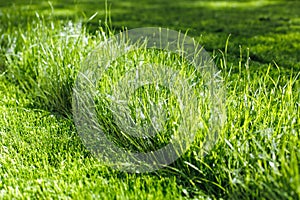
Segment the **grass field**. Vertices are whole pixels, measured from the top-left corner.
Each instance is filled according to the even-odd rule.
[[[111,1],[105,6],[105,1],[79,0],[53,1],[0,1],[0,157],[0,199],[7,199],[300,199],[300,54],[300,5],[298,1],[271,0],[247,1],[188,1],[152,0]],[[223,78],[223,83],[226,89],[226,120],[219,134],[217,142],[205,157],[200,154],[202,142],[197,139],[180,158],[170,166],[151,173],[138,174],[119,171],[102,164],[86,149],[78,135],[72,116],[72,93],[75,79],[83,61],[90,51],[112,34],[117,33],[121,30],[149,26],[161,26],[183,31],[197,39],[212,56]],[[110,76],[116,79],[123,73],[113,70],[99,86],[101,94],[110,92]],[[126,141],[130,147],[144,150],[147,141],[122,140],[120,145]],[[108,134],[113,132],[114,139],[121,138],[112,121],[107,120]],[[176,118],[176,100],[173,99],[166,107],[173,111],[170,123]],[[156,99],[156,94],[150,86],[150,97]],[[154,145],[159,145],[166,141],[167,136]],[[144,99],[147,88],[140,93]],[[103,115],[98,116],[104,121],[108,119]],[[127,64],[120,59],[121,67]],[[164,60],[149,56],[149,59]],[[167,95],[167,91],[163,90],[162,96]],[[197,133],[197,137],[201,138],[201,132]],[[183,63],[177,62],[180,68]]]

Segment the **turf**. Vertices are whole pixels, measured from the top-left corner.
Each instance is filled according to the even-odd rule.
[[[159,199],[300,199],[300,117],[299,32],[300,26],[298,1],[165,1],[112,1],[110,10],[111,24],[104,1],[63,1],[65,2],[29,1],[1,1],[0,24],[0,161],[0,195],[3,199]],[[102,164],[86,149],[79,137],[73,121],[71,109],[72,100],[71,96],[76,76],[82,62],[90,50],[112,33],[116,33],[125,27],[133,28],[146,26],[162,26],[184,31],[189,30],[188,35],[196,37],[212,55],[224,81],[226,89],[226,121],[219,133],[218,141],[212,150],[204,158],[200,153],[202,144],[197,140],[181,158],[168,167],[153,173],[139,174],[120,172]],[[102,84],[102,94],[110,90]]]

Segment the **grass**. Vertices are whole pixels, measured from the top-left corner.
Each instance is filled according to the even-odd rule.
[[[95,158],[84,146],[78,135],[71,114],[72,89],[81,63],[89,51],[110,35],[104,28],[90,28],[96,21],[81,20],[73,15],[80,16],[82,7],[78,6],[78,10],[70,9],[70,2],[65,4],[52,3],[63,10],[65,5],[71,14],[60,18],[59,12],[49,15],[49,8],[47,3],[28,5],[16,4],[15,10],[5,7],[0,18],[0,144],[0,195],[2,199],[56,198],[69,199],[234,199],[300,199],[300,139],[300,115],[299,104],[300,100],[299,61],[297,50],[298,33],[297,8],[291,1],[266,2],[260,5],[247,0],[240,4],[236,3],[233,13],[229,13],[225,1],[220,1],[217,7],[208,1],[193,4],[183,1],[174,3],[171,7],[179,12],[195,14],[197,9],[207,8],[203,16],[216,16],[224,24],[228,21],[234,21],[232,25],[223,26],[221,31],[216,30],[218,22],[203,20],[207,31],[199,39],[212,53],[223,78],[226,89],[226,121],[220,132],[217,143],[204,158],[201,153],[201,133],[186,153],[180,159],[168,167],[152,173],[136,174],[121,172],[104,165]],[[132,8],[133,3],[136,11],[146,10],[140,15],[148,15],[148,12],[159,12],[165,9],[171,20],[177,16],[169,8],[167,3],[148,2],[144,8],[133,2],[120,2],[120,7]],[[154,22],[148,21],[144,16],[122,15],[123,20],[128,22],[128,27],[133,28],[140,25],[161,25],[163,15],[153,14]],[[187,19],[172,20],[167,26],[185,29],[192,27],[189,34],[197,36],[198,21],[187,15]],[[155,102],[156,94],[150,86],[136,95]],[[122,27],[121,12],[112,11],[112,20],[117,30]],[[244,12],[245,20],[249,23],[261,21],[252,25],[258,29],[245,28],[244,21],[236,18]],[[278,8],[282,13],[285,8],[289,8],[288,22],[280,18],[280,14],[274,14]],[[108,80],[98,87],[102,93],[109,92],[111,84]],[[157,62],[169,62],[163,53]],[[251,17],[254,11],[246,6],[254,7],[259,15]],[[225,43],[230,31],[232,33],[229,43]],[[39,14],[31,11],[43,7]],[[166,91],[162,89],[160,94],[164,97]],[[113,128],[112,120],[108,120],[109,126]],[[152,60],[151,52],[145,53]],[[239,48],[240,44],[251,48]],[[138,16],[142,21],[131,19]],[[92,7],[87,0],[84,5]],[[111,74],[122,75],[112,70]],[[224,13],[228,14],[227,18],[222,17]],[[107,79],[112,76],[108,71]],[[256,58],[254,62],[248,58]]]
[[[252,1],[254,0],[232,1],[221,0],[219,1],[205,0],[199,1],[188,1],[186,0],[169,2],[168,0],[154,1],[142,0],[143,4],[136,0],[126,1],[115,0],[113,1],[108,1],[111,14],[111,20],[114,29],[121,30],[125,27],[129,29],[140,27],[161,27],[184,31],[189,30],[189,35],[199,38],[201,42],[207,50],[212,51],[218,49],[224,50],[224,43],[230,33],[231,37],[229,45],[228,61],[235,62],[239,57],[239,46],[242,45],[244,50],[249,47],[252,66],[256,68],[260,67],[265,68],[274,61],[282,68],[288,69],[293,68],[299,70],[299,54],[294,49],[299,49],[299,31],[300,27],[299,14],[300,1],[280,0],[273,1],[269,0]],[[51,14],[57,18],[70,19],[83,19],[90,32],[97,30],[100,19],[104,24],[106,17],[104,0],[96,2],[92,0],[79,0],[51,1],[51,7],[47,1],[38,1],[34,0],[28,1],[13,0],[8,2],[3,1],[0,3],[9,8],[12,4],[16,10],[21,9],[23,15],[34,15],[34,11],[38,10],[45,15]]]

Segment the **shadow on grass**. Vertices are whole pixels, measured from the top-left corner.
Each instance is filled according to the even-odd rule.
[[[135,0],[125,1],[115,0],[108,2],[113,28],[118,31],[126,28],[130,29],[140,27],[147,27],[152,26],[167,27],[172,29],[185,31],[190,30],[188,34],[198,38],[208,51],[219,49],[223,50],[228,36],[231,35],[229,46],[229,60],[233,62],[239,58],[240,54],[239,46],[249,47],[251,60],[261,64],[268,64],[274,61],[282,68],[300,70],[300,56],[298,52],[300,48],[300,2],[296,1],[259,1],[261,2],[247,0],[241,1],[212,1],[208,0],[202,1],[184,1],[156,0],[152,1],[144,0]],[[59,19],[67,20],[83,19],[91,32],[93,32],[98,29],[100,20],[103,26],[106,16],[105,5],[105,1],[79,0],[51,1],[37,1],[33,0],[29,2],[17,0],[7,3],[1,0],[0,5],[6,9],[10,9],[12,5],[18,8],[24,9],[28,11],[28,15],[35,14],[35,11],[46,15],[50,14],[54,15]],[[87,20],[96,13],[95,17],[91,20]],[[23,23],[19,21],[18,24]]]

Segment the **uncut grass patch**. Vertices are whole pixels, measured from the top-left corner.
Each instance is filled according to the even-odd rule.
[[[100,46],[88,59],[80,74],[74,90],[76,95],[74,99],[75,120],[79,126],[79,134],[83,136],[83,140],[87,141],[89,149],[95,150],[97,143],[95,138],[101,137],[101,134],[91,133],[94,138],[89,138],[91,130],[97,131],[91,127],[100,125],[99,129],[105,129],[102,131],[112,137],[113,142],[125,148],[129,151],[147,152],[154,151],[163,147],[173,138],[173,144],[177,145],[177,140],[181,140],[189,142],[191,135],[201,135],[204,139],[212,129],[209,125],[219,126],[211,121],[212,104],[210,100],[210,86],[214,80],[209,79],[216,74],[210,74],[211,69],[207,69],[211,65],[202,67],[198,66],[194,66],[184,59],[173,53],[157,50],[141,48],[135,51],[130,51],[125,55],[118,58],[107,66],[101,53],[104,47]],[[96,108],[97,112],[93,113],[94,105],[91,103],[96,95]],[[96,84],[99,89],[94,92],[90,87],[93,88],[92,84]],[[186,144],[179,142],[178,146]],[[84,124],[96,124],[87,126]],[[139,83],[144,86],[138,87]],[[131,78],[136,77],[136,81]],[[194,115],[193,110],[195,113],[202,112]],[[99,119],[95,119],[96,114]],[[189,121],[184,124],[184,120]],[[91,86],[87,83],[92,82]],[[121,92],[125,90],[125,94]],[[183,126],[187,127],[183,130]],[[198,145],[202,145],[201,141]]]
[[[79,21],[79,23],[56,21],[50,20],[38,15],[31,20],[31,22],[27,22],[26,27],[15,27],[11,32],[3,33],[2,41],[7,41],[6,52],[1,56],[5,58],[6,72],[9,80],[19,85],[28,95],[31,99],[30,106],[44,109],[66,115],[71,114],[71,97],[73,84],[77,71],[87,52],[103,39],[104,36],[100,29],[98,34],[92,36],[86,33],[85,29]]]

